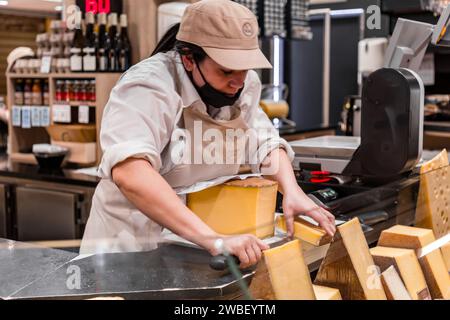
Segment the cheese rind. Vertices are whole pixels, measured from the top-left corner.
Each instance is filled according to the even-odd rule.
[[[228,235],[249,233],[261,238],[273,236],[274,232],[274,222],[277,192],[277,183],[269,180],[257,178],[251,178],[246,180],[234,180],[199,192],[193,193],[187,195],[187,206],[208,225],[215,231],[222,234]]]
[[[383,231],[380,236],[378,243],[378,246],[390,247],[403,248],[415,249],[419,249],[428,245],[435,241],[434,233],[429,229],[413,227],[401,225],[396,225],[392,227]]]
[[[421,175],[419,191],[416,208],[415,225],[418,227],[432,229],[437,238],[444,236],[450,232],[450,171],[447,151],[445,149],[433,159],[423,165],[420,170]]]
[[[450,299],[450,278],[442,254],[440,250],[435,250],[419,258],[418,259],[433,299]],[[383,231],[380,237],[378,244],[380,246],[411,249],[416,250],[421,249],[426,246],[432,244],[435,240],[432,230],[405,226],[396,226]]]
[[[316,300],[312,284],[309,270],[304,259],[301,244],[299,240],[294,240],[283,245],[267,250],[263,252],[265,262],[270,278],[272,285],[273,291],[277,300]]]
[[[317,300],[342,300],[342,298],[339,290],[337,289],[323,286],[313,285],[313,289]]]
[[[386,296],[380,282],[380,274],[374,263],[373,259],[369,251],[369,247],[358,219],[354,219],[344,224],[337,227],[337,232],[331,244],[326,256],[322,262],[313,284],[338,288],[344,300],[387,300]]]
[[[450,242],[446,244],[445,244],[441,249],[443,256],[445,262],[448,270],[448,273],[450,273]]]
[[[294,237],[301,240],[306,242],[315,246],[321,246],[330,243],[332,239],[326,232],[325,230],[319,227],[314,225],[300,217],[294,217]],[[285,217],[279,216],[277,220],[277,227],[283,231],[287,233],[286,222]]]
[[[382,288],[374,288],[369,286],[370,279],[368,278],[375,276],[369,272],[370,267],[375,265],[369,250],[367,242],[358,219],[354,217],[354,219],[344,224],[337,227],[341,235],[346,248],[357,273],[366,296],[368,300],[386,300],[386,296]]]
[[[410,295],[413,300],[421,300],[431,298],[428,294],[421,296],[424,292],[428,292],[427,284],[421,268],[414,250],[410,249],[406,249],[383,247],[378,246],[370,250],[375,263],[380,268],[382,272],[386,271],[390,266],[394,266],[401,277]]]

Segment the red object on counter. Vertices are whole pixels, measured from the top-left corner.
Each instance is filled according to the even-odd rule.
[[[310,182],[315,183],[326,183],[331,181],[332,179],[327,177],[321,178],[314,177],[316,178],[312,178],[311,177]]]
[[[313,176],[329,176],[331,173],[328,171],[312,171],[311,174]]]

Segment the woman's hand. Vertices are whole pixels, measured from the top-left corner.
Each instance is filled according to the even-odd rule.
[[[244,269],[256,264],[261,260],[262,255],[262,251],[269,249],[269,246],[259,239],[253,235],[245,234],[246,235],[226,236],[217,239],[223,240],[223,247],[230,255],[234,255],[239,259],[240,263],[240,268]],[[213,249],[211,248],[210,252],[213,256],[224,253],[219,249],[221,248],[216,248],[214,243]]]
[[[310,217],[316,221],[331,237],[336,233],[335,218],[331,213],[315,204],[299,187],[290,192],[286,192],[283,196],[283,210],[286,221],[286,225],[289,237],[293,236],[294,227],[293,224],[295,215],[305,215]]]

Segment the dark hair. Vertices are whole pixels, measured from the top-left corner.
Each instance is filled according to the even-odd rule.
[[[175,50],[177,52],[181,55],[192,55],[195,61],[198,63],[202,62],[207,56],[206,52],[200,47],[194,44],[177,40],[176,36],[180,28],[180,23],[177,23],[170,28],[161,39],[157,45],[151,56],[155,55],[162,52],[167,52],[171,50]]]

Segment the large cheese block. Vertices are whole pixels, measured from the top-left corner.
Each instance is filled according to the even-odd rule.
[[[449,242],[441,248],[442,253],[449,273],[450,273],[450,242]]]
[[[420,265],[422,268],[427,283],[433,299],[450,299],[450,279],[447,268],[442,255],[441,251],[437,249],[418,257]],[[378,244],[380,246],[392,247],[419,250],[433,244],[435,238],[432,230],[428,229],[397,225],[382,232]]]
[[[327,234],[325,230],[320,227],[316,226],[302,218],[298,216],[294,218],[294,237],[301,240],[306,242],[315,246],[321,246],[330,243],[332,238]],[[283,231],[287,232],[286,224],[286,220],[283,216],[279,216],[277,220],[277,227]]]
[[[361,226],[358,219],[354,219],[337,227],[337,232],[325,257],[322,262],[316,277],[314,284],[340,289],[339,290],[344,300],[385,300],[387,299],[381,284],[380,274],[376,268]]]
[[[310,273],[303,256],[301,242],[296,239],[285,244],[271,249],[263,251],[264,258],[264,262],[267,268],[275,297],[278,300],[315,300],[315,296],[310,276]]]
[[[340,293],[338,289],[327,287],[315,285],[313,285],[313,289],[317,300],[342,300],[341,294]]]
[[[432,229],[437,238],[444,236],[450,232],[450,171],[447,151],[445,149],[433,159],[423,165],[420,170],[420,184],[416,210],[415,225],[418,227]]]
[[[396,270],[394,266],[391,266],[385,270],[381,275],[382,284],[386,294],[388,300],[412,300],[401,278]]]
[[[370,250],[375,263],[381,270],[383,272],[391,266],[394,266],[396,270],[401,277],[410,295],[413,300],[427,300],[431,299],[427,284],[421,268],[414,250],[406,249],[382,247],[378,246]]]
[[[196,193],[188,194],[187,199],[187,206],[216,232],[227,235],[240,234],[252,234],[260,238],[273,236],[274,232],[274,224],[277,193],[277,182],[259,178],[250,178],[245,180],[234,180]]]

